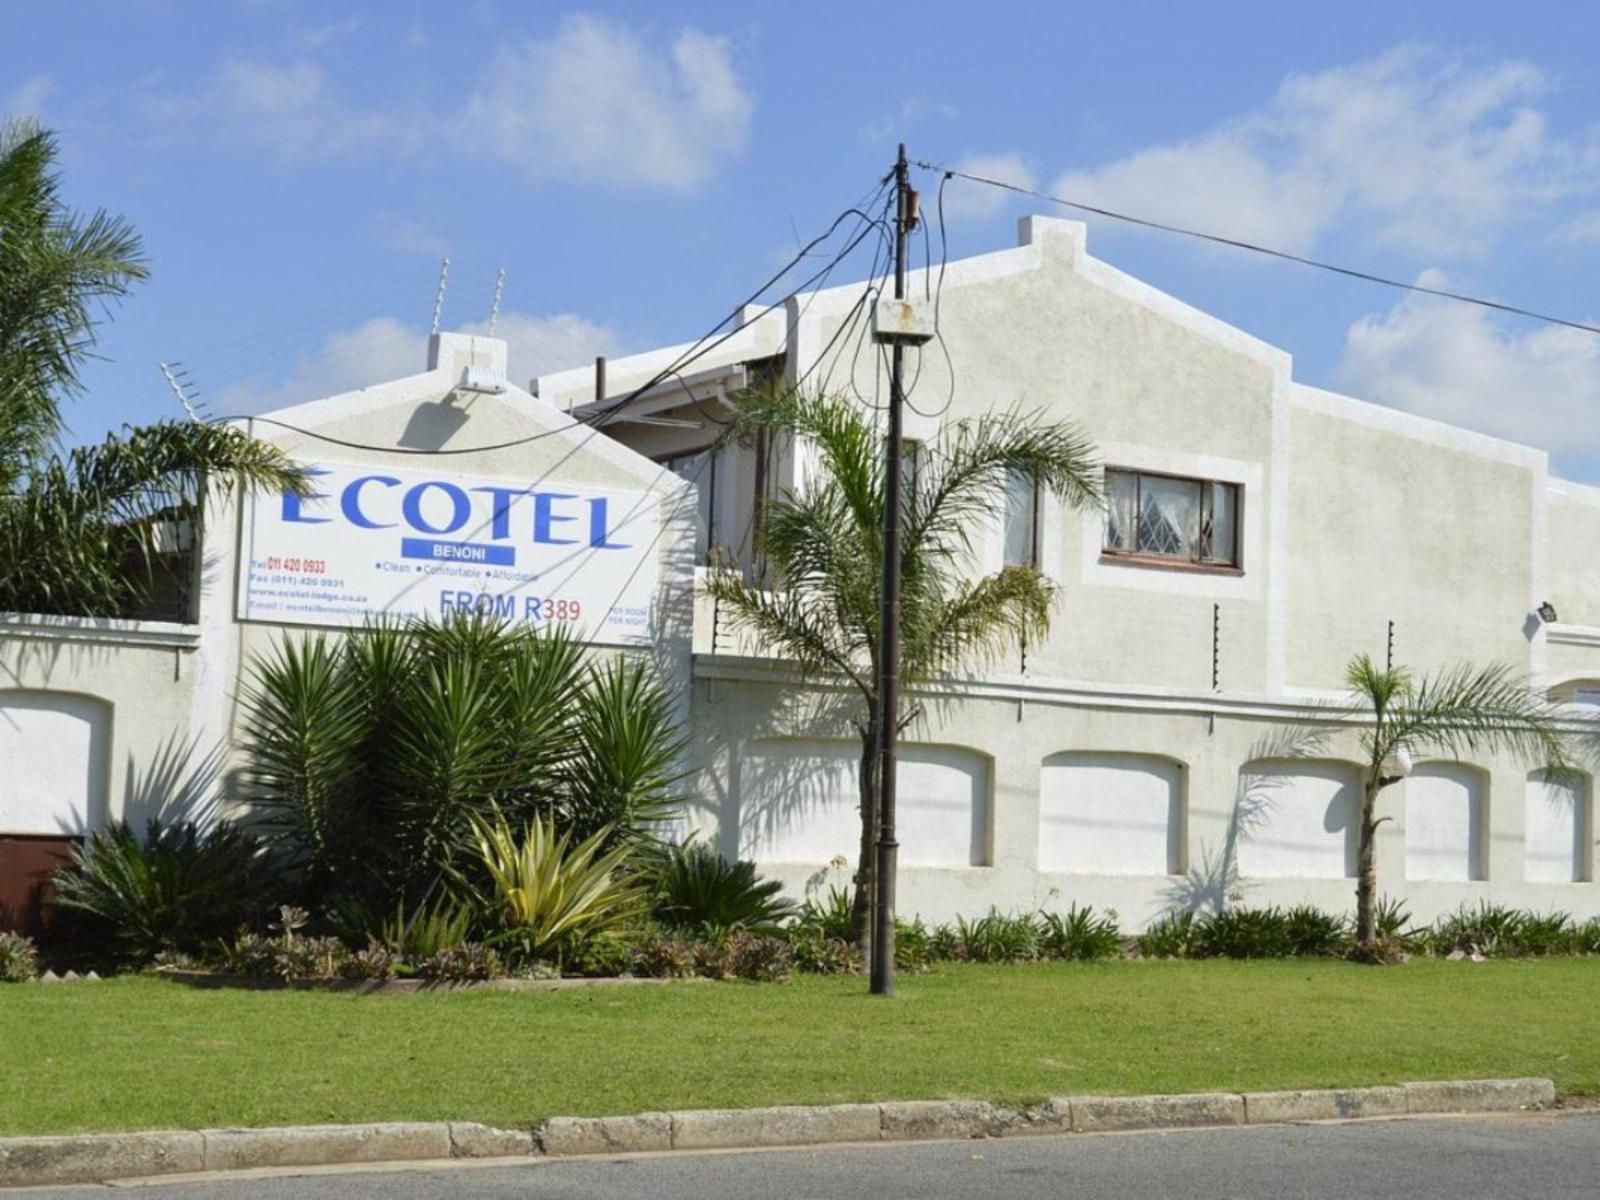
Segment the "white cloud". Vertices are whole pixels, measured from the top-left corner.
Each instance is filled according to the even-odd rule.
[[[15,118],[32,118],[36,120],[42,118],[45,101],[57,90],[53,78],[46,73],[27,79],[7,96],[0,106],[0,116]]]
[[[263,412],[419,373],[426,368],[427,331],[390,316],[380,316],[327,336],[315,350],[299,358],[287,372],[271,379],[257,378],[233,383],[219,390],[219,399],[208,407],[220,415]],[[533,376],[582,364],[601,354],[614,354],[620,342],[614,330],[572,314],[539,315],[510,311],[500,314],[495,335],[508,343],[508,376],[523,388]],[[485,334],[487,320],[462,326],[462,332]],[[204,395],[211,381],[201,377],[195,381]]]
[[[1551,235],[1550,240],[1557,243],[1574,244],[1600,242],[1600,210],[1595,210],[1579,215],[1556,229]]]
[[[1338,373],[1341,385],[1355,395],[1569,457],[1600,455],[1600,336],[1564,327],[1540,326],[1518,331],[1486,310],[1444,300],[1411,295],[1388,312],[1366,316],[1349,327]],[[1449,281],[1439,272],[1425,272],[1418,281],[1432,287],[1448,286]]]
[[[944,216],[950,221],[990,218],[1015,198],[1015,194],[993,186],[953,177],[944,186]],[[971,155],[953,164],[956,170],[1033,191],[1038,185],[1034,171],[1020,155],[1015,153]],[[931,197],[924,201],[925,206],[936,199]]]
[[[567,18],[554,37],[500,50],[466,103],[461,132],[535,179],[559,179],[684,190],[704,181],[722,159],[744,148],[755,102],[737,78],[727,40],[685,28],[665,50],[651,47],[627,27],[590,16]]]
[[[1299,251],[1311,249],[1338,221],[1358,222],[1374,241],[1431,253],[1480,252],[1534,208],[1600,187],[1598,165],[1579,146],[1550,134],[1544,114],[1532,105],[1550,84],[1536,67],[1516,61],[1483,62],[1448,57],[1410,45],[1361,62],[1311,75],[1290,75],[1265,107],[1183,142],[1146,149],[1100,167],[1065,173],[1052,189],[1067,198]]]
[[[438,257],[447,254],[449,248],[446,240],[421,222],[388,214],[380,214],[373,222],[373,236],[380,244],[399,251]]]
[[[191,94],[151,94],[141,104],[147,121],[158,135],[172,140],[206,135],[221,143],[259,145],[285,159],[414,152],[423,144],[431,123],[421,116],[360,111],[346,104],[329,84],[322,67],[305,60],[282,64],[256,58],[231,58],[224,60],[199,91]]]
[[[919,95],[914,95],[905,99],[896,111],[868,122],[858,128],[857,137],[862,143],[871,145],[904,137],[909,130],[931,119],[949,120],[959,116],[959,111],[953,104]]]

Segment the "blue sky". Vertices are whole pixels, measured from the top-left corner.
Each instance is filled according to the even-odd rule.
[[[70,416],[76,437],[178,412],[155,363],[180,359],[212,413],[252,411],[419,368],[441,254],[452,257],[446,327],[485,320],[498,266],[509,271],[501,319],[519,376],[698,335],[882,174],[900,137],[917,157],[967,166],[1059,194],[1588,320],[1600,317],[1600,85],[1592,69],[1600,6],[1517,6],[1496,3],[1190,4],[692,4],[334,3],[22,2],[12,11],[0,75],[0,111],[34,114],[61,134],[67,198],[125,214],[145,235],[154,278],[117,312]],[[1091,252],[1294,353],[1298,377],[1543,447],[1568,476],[1600,481],[1600,337],[1498,317],[1151,234],[1091,225]],[[947,195],[954,256],[1012,245],[1016,216],[1049,206],[954,186]]]

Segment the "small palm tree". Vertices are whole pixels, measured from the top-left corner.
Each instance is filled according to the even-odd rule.
[[[168,535],[197,525],[210,486],[237,482],[265,489],[305,490],[304,477],[281,452],[238,431],[191,422],[166,422],[113,434],[98,444],[60,453],[61,401],[80,390],[80,366],[94,348],[97,309],[121,298],[147,274],[138,236],[124,221],[100,212],[84,218],[60,202],[53,136],[26,121],[0,127],[0,611],[96,616],[129,615],[143,597],[154,550]]]
[[[1552,708],[1506,666],[1459,666],[1416,681],[1405,667],[1378,668],[1365,653],[1350,661],[1345,679],[1352,698],[1349,714],[1365,718],[1360,740],[1366,759],[1363,770],[1358,859],[1357,938],[1369,943],[1376,934],[1378,884],[1374,841],[1378,826],[1389,817],[1376,814],[1380,793],[1407,775],[1412,759],[1428,753],[1456,757],[1483,752],[1506,751],[1530,764],[1558,769],[1566,764],[1566,745]]]
[[[842,397],[772,387],[745,395],[726,438],[759,432],[796,436],[814,447],[818,467],[801,486],[769,503],[760,529],[760,549],[778,586],[767,588],[732,571],[713,571],[708,587],[735,627],[747,628],[808,677],[847,681],[862,701],[857,725],[861,746],[858,782],[862,827],[852,934],[863,939],[873,886],[873,846],[877,831],[878,660],[885,482],[882,436],[861,408]],[[1102,474],[1090,443],[1073,423],[1012,412],[946,424],[935,440],[919,448],[905,491],[902,520],[901,679],[910,684],[992,659],[1022,641],[1047,634],[1057,595],[1056,585],[1033,566],[1010,566],[986,576],[974,573],[972,534],[1003,508],[1008,483],[1019,475],[1076,509],[1099,504]],[[902,730],[918,715],[914,709],[896,715]]]

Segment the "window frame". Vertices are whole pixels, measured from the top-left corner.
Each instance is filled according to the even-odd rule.
[[[1245,573],[1244,548],[1244,522],[1245,488],[1241,481],[1210,478],[1132,467],[1106,466],[1104,470],[1106,495],[1110,494],[1110,477],[1114,474],[1132,476],[1135,482],[1133,538],[1137,543],[1142,507],[1142,479],[1156,478],[1197,485],[1200,490],[1200,519],[1203,527],[1206,516],[1214,512],[1216,487],[1232,488],[1234,504],[1233,544],[1231,561],[1198,558],[1183,558],[1140,549],[1124,550],[1106,545],[1110,529],[1109,515],[1102,527],[1100,562],[1184,572],[1218,575],[1241,576]]]
[[[1000,557],[1002,568],[1018,567],[1037,571],[1041,569],[1042,555],[1041,523],[1043,514],[1042,493],[1037,473],[1032,472],[1014,472],[1008,477],[1006,501],[1002,509]],[[1009,491],[1012,478],[1022,479],[1027,483],[1030,517],[1028,560],[1019,564],[1007,561],[1008,530],[1005,523],[1010,514]]]

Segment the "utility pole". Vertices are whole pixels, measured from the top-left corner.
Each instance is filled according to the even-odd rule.
[[[895,836],[896,758],[899,718],[899,635],[901,568],[900,558],[903,438],[903,342],[896,340],[892,346],[885,480],[884,550],[879,653],[879,818],[874,860],[874,897],[869,991],[876,996],[894,994],[894,902],[898,844]],[[915,218],[905,145],[900,143],[895,170],[896,207],[894,299],[905,299],[907,237]]]

